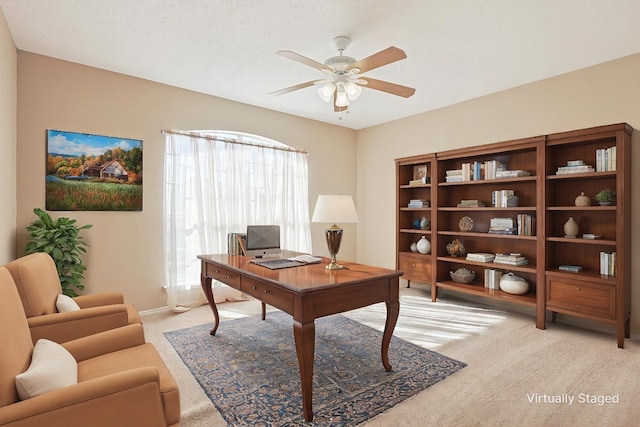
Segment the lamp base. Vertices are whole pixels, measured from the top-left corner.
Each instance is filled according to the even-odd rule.
[[[336,256],[339,250],[341,242],[342,234],[343,230],[334,224],[329,228],[325,229],[325,235],[328,248],[329,252],[331,256],[331,261],[326,267],[327,270],[338,270],[345,268],[341,265],[336,262]]]

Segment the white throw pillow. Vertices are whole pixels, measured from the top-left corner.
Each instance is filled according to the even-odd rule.
[[[62,346],[52,341],[44,339],[39,339],[36,343],[34,347],[32,358],[29,368],[24,372],[16,376],[16,389],[21,400],[25,400],[60,388],[72,385],[77,384],[77,363],[73,356]]]
[[[80,308],[76,302],[70,297],[61,293],[57,298],[56,305],[57,311],[61,313],[63,312],[67,312],[80,310]]]

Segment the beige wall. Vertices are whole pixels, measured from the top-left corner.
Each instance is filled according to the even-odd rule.
[[[18,203],[17,209],[18,253],[23,253],[26,240],[25,227],[34,220],[33,207],[44,207],[45,175],[45,129],[56,129],[125,137],[143,140],[143,169],[144,181],[143,212],[49,212],[54,217],[66,216],[76,219],[79,225],[92,224],[93,228],[86,230],[85,236],[91,246],[86,257],[87,271],[86,277],[87,292],[110,291],[121,292],[141,310],[165,306],[166,300],[163,290],[163,226],[162,217],[163,145],[164,139],[160,129],[219,129],[240,131],[267,137],[309,152],[310,206],[312,210],[318,194],[337,193],[356,194],[356,132],[350,130],[131,77],[24,52],[18,52],[18,168],[17,175]],[[356,235],[354,231],[347,234],[340,254],[340,258],[355,260]],[[321,225],[312,225],[314,253],[328,255]]]
[[[364,130],[358,132],[357,168],[358,172],[358,206],[360,217],[357,251],[359,262],[394,267],[395,259],[394,227],[390,224],[395,224],[395,158],[569,130],[621,122],[627,122],[635,128],[632,140],[632,164],[640,165],[640,61],[639,54],[437,110]],[[640,334],[640,263],[632,265],[632,333]],[[632,168],[632,218],[638,218],[640,214],[640,167]],[[640,227],[630,225],[633,254],[640,254]]]
[[[0,266],[15,257],[16,227],[16,140],[17,76],[17,55],[15,46],[3,14],[0,11],[0,153],[0,219]]]

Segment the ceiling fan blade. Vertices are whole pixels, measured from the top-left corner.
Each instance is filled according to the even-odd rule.
[[[277,96],[292,92],[301,89],[311,86],[312,86],[318,81],[316,80],[312,80],[314,81],[310,81],[289,87],[269,93],[269,95],[275,95]]]
[[[367,81],[367,84],[363,86],[365,87],[385,92],[395,95],[407,98],[412,96],[415,92],[415,89],[410,87],[400,85],[384,81],[366,77],[362,77],[362,81],[363,80]]]
[[[403,50],[392,46],[359,61],[351,65],[348,69],[358,68],[360,73],[364,73],[374,69],[397,61],[406,58],[407,56]]]
[[[295,61],[311,67],[323,71],[330,71],[327,66],[312,59],[306,57],[295,52],[288,50],[278,50],[276,54]]]

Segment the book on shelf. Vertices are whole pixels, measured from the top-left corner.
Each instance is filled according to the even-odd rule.
[[[466,260],[470,261],[481,262],[490,262],[494,260],[495,256],[494,254],[488,253],[468,253],[466,257]]]
[[[445,182],[463,182],[464,180],[462,175],[453,175],[451,176],[446,176],[445,178]]]
[[[495,290],[500,288],[499,285],[502,274],[502,270],[490,269],[485,269],[484,274],[485,274],[484,287],[486,288]]]
[[[430,203],[427,199],[411,199],[408,204],[408,208],[420,208],[429,207]]]
[[[529,176],[531,175],[529,171],[521,170],[506,170],[502,171],[497,171],[495,175],[496,178],[507,178],[516,177]]]
[[[490,227],[488,231],[489,234],[496,234],[513,235],[517,235],[517,231],[518,231],[516,227]]]
[[[481,201],[474,199],[463,199],[457,205],[457,207],[485,207],[485,204]]]
[[[492,206],[501,208],[508,207],[508,200],[509,196],[514,196],[516,191],[508,189],[504,189],[502,190],[498,190],[492,191]]]
[[[426,177],[422,177],[422,178],[411,180],[409,181],[409,185],[416,185],[425,184],[427,183],[427,179]]]
[[[513,228],[514,226],[514,222],[513,218],[491,218],[490,221],[490,227],[501,228]]]
[[[596,239],[600,239],[601,237],[601,235],[599,235],[591,233],[584,233],[583,235],[583,239],[587,239],[591,240]]]
[[[616,171],[616,146],[596,150],[596,171],[600,172],[605,171]]]
[[[617,272],[616,271],[616,252],[600,252],[600,274],[612,276],[616,276]]]
[[[484,167],[485,171],[485,179],[496,179],[498,173],[506,170],[506,165],[500,161],[494,160],[485,161]]]
[[[561,166],[557,168],[556,175],[579,173],[595,172],[595,168],[592,166],[585,163],[581,160],[569,160],[566,166]]]
[[[534,230],[533,229],[533,216],[529,214],[518,214],[516,219],[517,223],[517,234],[520,235],[529,236],[533,235]]]
[[[515,254],[496,254],[493,263],[512,265],[516,266],[528,264],[528,259],[520,254]]]
[[[582,267],[581,266],[573,265],[568,265],[564,264],[557,267],[560,269],[558,270],[572,272],[576,273],[581,271],[582,269]]]

